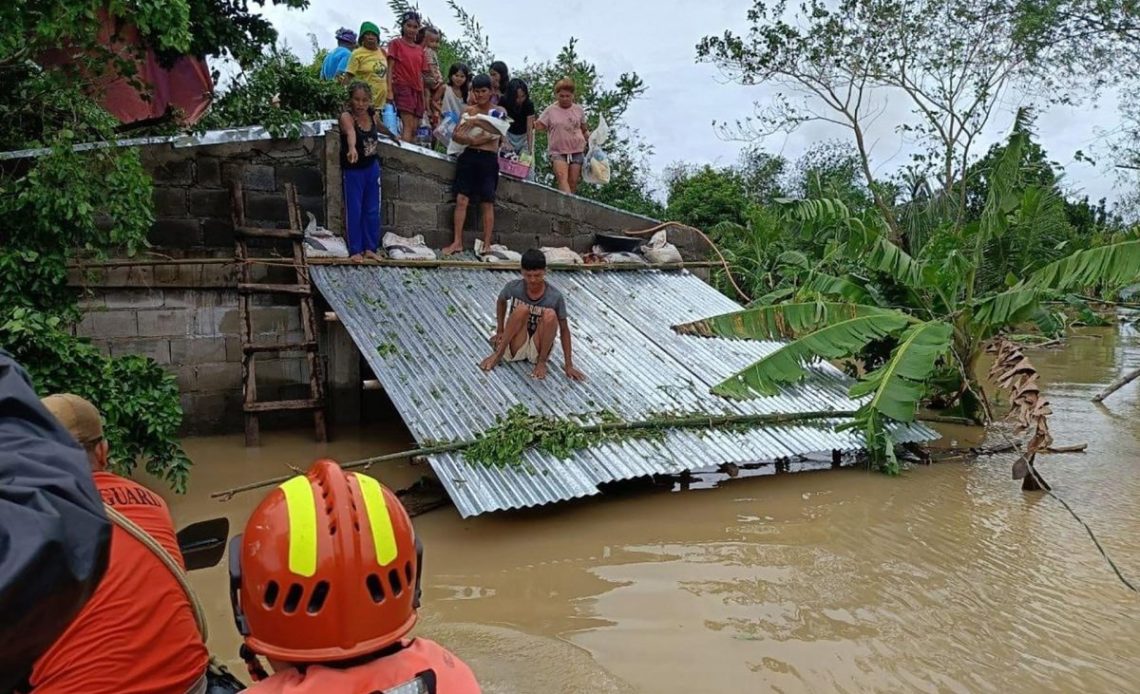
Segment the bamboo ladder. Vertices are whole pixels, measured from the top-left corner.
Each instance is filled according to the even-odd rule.
[[[234,182],[231,192],[232,215],[235,232],[235,255],[239,270],[239,310],[242,351],[243,408],[245,424],[245,441],[247,446],[258,446],[260,442],[260,415],[275,412],[312,410],[316,441],[327,441],[324,389],[318,351],[317,330],[309,271],[302,246],[303,234],[300,209],[295,188],[292,184],[284,185],[289,217],[289,229],[251,227],[246,223],[244,193],[240,182]],[[259,401],[257,397],[256,361],[258,355],[279,354],[285,352],[304,352],[309,372],[309,395],[308,399]],[[303,338],[302,342],[255,342],[251,319],[252,299],[257,293],[298,296]],[[290,241],[292,248],[291,269],[295,276],[295,284],[278,284],[253,281],[252,266],[265,263],[266,259],[250,258],[248,244],[249,239],[277,239]],[[290,258],[284,257],[279,265],[287,264]]]

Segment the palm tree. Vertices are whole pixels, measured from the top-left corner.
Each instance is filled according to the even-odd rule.
[[[795,289],[769,295],[770,304],[758,302],[738,311],[673,327],[680,333],[759,340],[786,339],[788,343],[712,388],[714,393],[734,399],[778,394],[781,387],[803,379],[816,360],[860,360],[863,374],[850,388],[850,396],[865,400],[850,426],[862,428],[874,462],[890,471],[898,471],[887,422],[913,422],[919,405],[936,394],[942,406],[956,405],[979,422],[992,419],[987,397],[975,373],[986,343],[996,335],[1031,320],[1049,331],[1060,327],[1044,305],[1048,299],[1089,287],[1118,289],[1140,278],[1140,238],[1074,252],[1030,271],[1021,271],[1043,252],[1041,242],[1062,213],[1054,188],[1021,184],[1020,162],[1030,138],[1026,127],[1016,127],[1008,147],[993,171],[984,210],[975,222],[944,220],[925,235],[926,240],[914,257],[889,240],[886,222],[873,211],[858,217],[837,201],[803,200],[790,204],[789,214],[798,221],[831,234],[826,253],[816,261],[785,251],[780,260],[801,277]],[[869,354],[875,346],[887,346],[878,360]]]

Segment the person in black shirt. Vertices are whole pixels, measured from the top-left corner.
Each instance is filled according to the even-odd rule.
[[[372,95],[370,86],[360,81],[351,83],[348,89],[349,101],[346,109],[339,117],[341,145],[340,153],[345,209],[345,222],[348,252],[352,261],[359,262],[365,257],[379,259],[377,252],[380,239],[380,166],[378,154],[379,143],[378,135],[383,134],[399,146],[401,142],[379,119],[372,105]]]
[[[520,79],[512,79],[508,85],[503,106],[512,122],[508,130],[508,142],[511,149],[520,156],[525,153],[534,156],[534,122],[537,114],[529,93],[529,89],[526,83]]]

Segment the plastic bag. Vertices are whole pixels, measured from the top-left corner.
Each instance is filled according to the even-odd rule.
[[[567,247],[544,247],[540,248],[549,264],[566,264],[579,265],[584,264],[583,258],[577,253]]]
[[[597,126],[590,135],[582,173],[582,177],[585,182],[598,185],[608,183],[610,179],[610,166],[607,153],[602,148],[609,138],[610,129],[603,115]]]
[[[450,146],[453,131],[459,122],[460,115],[453,111],[447,111],[442,114],[441,121],[434,131],[434,137],[446,147]]]
[[[517,263],[521,261],[521,254],[506,247],[500,244],[493,244],[484,249],[482,239],[476,239],[474,243],[474,251],[476,256],[483,262],[506,262]]]
[[[650,243],[641,247],[642,252],[647,260],[653,264],[667,264],[682,263],[683,259],[677,247],[667,241],[667,237],[666,230],[663,229],[655,233],[651,238]]]
[[[396,259],[429,260],[433,260],[437,257],[435,251],[426,246],[422,235],[411,237],[403,237],[391,232],[383,234],[382,245],[389,258]]]

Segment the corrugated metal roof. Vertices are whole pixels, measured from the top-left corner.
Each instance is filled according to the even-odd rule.
[[[488,339],[495,329],[495,300],[504,283],[516,273],[478,269],[435,269],[323,265],[310,267],[314,282],[337,313],[419,443],[472,438],[517,404],[524,404],[532,413],[563,417],[610,411],[629,422],[667,414],[757,414],[858,409],[846,393],[849,379],[828,363],[814,365],[810,379],[772,396],[737,402],[709,394],[712,385],[777,348],[779,343],[682,336],[671,330],[672,325],[738,309],[739,305],[689,273],[653,271],[550,272],[547,279],[565,294],[573,337],[575,364],[590,377],[586,383],[571,383],[561,371],[561,349],[556,345],[549,377],[544,382],[531,379],[526,365],[505,365],[486,375],[477,365],[490,351]],[[599,484],[649,475],[710,468],[726,462],[754,462],[807,453],[862,447],[857,432],[837,432],[824,422],[747,430],[673,430],[658,439],[634,439],[600,443],[562,460],[533,450],[525,454],[531,470],[487,468],[468,464],[461,453],[430,456],[428,460],[464,517],[497,510],[526,507],[597,494]],[[936,432],[916,424],[899,432],[905,442],[934,439]]]

